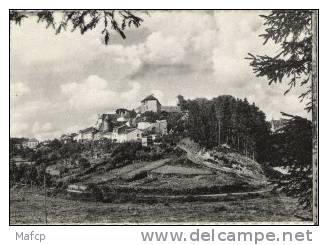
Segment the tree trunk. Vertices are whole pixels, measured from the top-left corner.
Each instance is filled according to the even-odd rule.
[[[312,205],[313,211],[313,218],[314,224],[318,224],[318,154],[318,125],[317,127],[318,119],[318,65],[317,67],[318,61],[318,11],[313,9],[312,18],[312,104],[312,108],[313,138],[313,168],[313,207]]]
[[[44,185],[44,204],[45,220],[45,224],[47,224],[47,197],[46,182],[46,172],[44,172],[44,181],[43,179]]]

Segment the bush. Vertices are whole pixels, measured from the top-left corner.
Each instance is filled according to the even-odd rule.
[[[80,158],[78,162],[79,163],[79,167],[82,169],[85,169],[90,167],[91,165],[88,159],[84,158]]]
[[[89,183],[91,184],[88,184],[87,190],[90,192],[97,202],[98,201],[102,201],[103,199],[103,193],[100,187],[99,188],[96,184],[92,183]]]

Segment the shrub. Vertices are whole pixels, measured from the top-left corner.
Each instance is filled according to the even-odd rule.
[[[85,158],[80,158],[78,162],[79,163],[79,167],[82,169],[85,169],[90,167],[91,166],[89,160]]]

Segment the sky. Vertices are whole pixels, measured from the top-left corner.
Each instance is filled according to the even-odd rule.
[[[159,99],[162,105],[176,105],[176,95],[180,94],[189,99],[203,97],[208,99],[221,95],[230,95],[253,102],[266,114],[267,120],[281,118],[281,111],[310,118],[311,115],[304,110],[305,104],[299,102],[298,96],[301,92],[298,88],[285,95],[284,91],[288,88],[286,82],[269,85],[265,78],[257,78],[245,58],[248,53],[273,55],[278,53],[279,47],[269,42],[263,46],[263,39],[258,36],[264,32],[263,20],[259,15],[267,12],[259,11],[152,11],[147,14],[138,13],[144,20],[140,28],[133,28],[126,31],[127,39],[123,40],[117,33],[112,33],[109,45],[104,44],[101,37],[101,26],[82,35],[78,32],[64,32],[55,36],[53,28],[46,29],[44,24],[37,23],[35,18],[25,19],[20,26],[11,25],[10,52],[10,137],[35,137],[40,140],[51,139],[65,133],[71,133],[95,124],[98,113],[109,113],[118,108],[136,108],[145,96],[153,94]]]

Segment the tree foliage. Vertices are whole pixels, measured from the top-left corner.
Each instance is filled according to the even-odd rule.
[[[127,38],[125,32],[127,28],[131,28],[133,27],[138,28],[144,20],[136,15],[135,11],[129,10],[37,10],[10,10],[10,23],[21,25],[22,21],[33,16],[37,18],[37,23],[46,23],[46,28],[50,27],[54,29],[56,34],[58,34],[68,29],[72,32],[77,30],[82,34],[88,31],[95,29],[97,25],[102,25],[101,35],[105,44],[109,44],[110,36],[115,32],[119,34],[123,39]]]
[[[213,100],[199,99],[184,101],[184,106],[188,109],[187,130],[190,137],[197,142],[206,147],[213,147],[222,144],[226,144],[245,154],[256,158],[260,161],[265,161],[265,156],[261,154],[266,141],[270,133],[269,126],[265,119],[265,114],[254,104],[250,104],[246,99],[242,100],[227,95],[223,95],[212,99]]]
[[[288,167],[288,174],[283,177],[278,183],[277,188],[287,193],[287,194],[298,198],[300,205],[307,209],[312,208],[312,122],[302,117],[285,114],[284,115],[289,117],[288,123],[278,132],[278,136],[276,143],[277,147],[275,156],[280,163]]]
[[[311,92],[312,51],[312,40],[311,17],[312,11],[308,10],[273,10],[269,15],[260,15],[265,20],[264,25],[266,26],[265,33],[260,35],[264,40],[264,46],[268,41],[272,41],[279,46],[278,54],[274,56],[264,55],[256,55],[250,54],[246,59],[250,59],[250,64],[253,68],[254,73],[259,77],[266,77],[270,84],[279,82],[288,81],[289,88],[285,91],[285,95],[293,88],[297,86],[306,87],[303,93],[298,96],[302,102],[305,99],[310,100],[307,104],[306,109],[310,111],[312,109]]]

